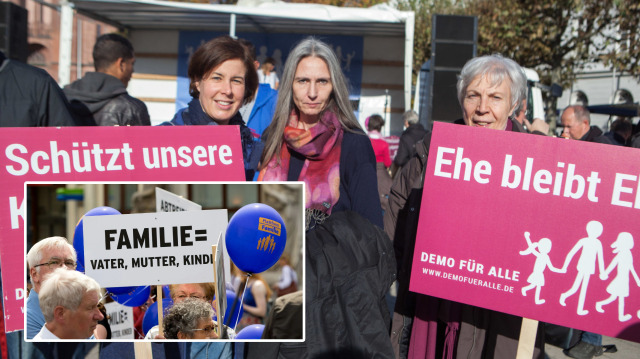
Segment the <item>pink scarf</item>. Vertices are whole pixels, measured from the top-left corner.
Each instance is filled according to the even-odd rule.
[[[259,174],[258,181],[286,181],[290,163],[290,151],[295,151],[305,157],[304,164],[298,179],[306,183],[306,208],[320,211],[329,215],[333,207],[338,202],[340,181],[339,172],[339,167],[343,130],[336,114],[329,110],[323,114],[318,124],[307,130],[297,128],[298,122],[298,116],[295,111],[291,113],[288,124],[284,131],[284,141],[280,154],[280,164],[278,164],[277,156],[273,156]]]

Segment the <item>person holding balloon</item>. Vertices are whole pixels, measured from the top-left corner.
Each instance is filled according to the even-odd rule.
[[[339,60],[329,45],[312,37],[303,40],[289,53],[284,68],[274,120],[264,133],[265,148],[261,158],[258,181],[303,181],[305,185],[306,256],[307,260],[305,299],[307,304],[305,348],[298,347],[298,356],[393,357],[391,342],[379,339],[387,336],[391,321],[384,298],[395,278],[395,262],[391,242],[383,231],[382,213],[377,183],[375,155],[370,141],[354,116],[350,102],[347,81],[341,69]],[[276,358],[278,354],[266,356],[263,349],[248,345],[246,358]],[[341,327],[341,335],[336,335],[332,328]],[[367,315],[361,316],[365,307]],[[281,343],[280,348],[289,344]]]
[[[190,58],[187,73],[190,81],[189,92],[192,98],[187,107],[179,110],[171,121],[162,123],[163,126],[178,125],[236,125],[240,127],[240,132],[246,178],[247,182],[253,179],[263,147],[261,142],[255,140],[250,129],[246,125],[239,111],[242,105],[251,102],[258,86],[258,79],[253,60],[253,56],[246,47],[236,40],[228,36],[220,36],[209,41],[200,46]]]

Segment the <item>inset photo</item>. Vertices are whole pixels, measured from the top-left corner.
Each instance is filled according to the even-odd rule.
[[[85,340],[128,341],[141,340],[304,341],[304,186],[302,182],[242,183],[47,183],[27,182],[25,186],[26,210],[26,236],[25,341]]]

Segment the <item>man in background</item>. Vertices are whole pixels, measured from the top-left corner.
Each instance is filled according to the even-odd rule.
[[[413,156],[416,153],[415,144],[424,137],[427,132],[419,122],[418,114],[414,110],[409,110],[403,114],[403,117],[405,130],[400,137],[399,146],[394,159],[392,169],[392,177],[394,177],[396,172],[400,170]]]
[[[18,61],[8,59],[0,50],[0,127],[31,127],[62,126],[78,126],[69,111],[69,105],[59,86],[46,71]]]
[[[126,89],[134,70],[135,57],[133,47],[127,39],[117,34],[106,34],[98,37],[93,49],[93,56],[95,71],[86,73],[84,77],[64,87],[64,92],[71,104],[72,112],[76,117],[84,122],[92,123],[99,126],[129,126],[150,125],[150,118],[146,105],[141,101],[129,95]]]
[[[548,135],[549,131],[549,125],[543,120],[538,118],[534,118],[532,122],[529,122],[526,115],[527,109],[527,101],[526,99],[522,101],[522,104],[514,112],[514,120],[513,124],[520,130],[518,131],[524,133],[526,132],[541,135]]]
[[[607,137],[603,136],[603,132],[598,127],[590,125],[590,113],[584,106],[578,105],[571,105],[564,110],[561,119],[563,129],[562,136],[569,139],[608,144],[613,144]]]
[[[623,146],[627,146],[627,143],[631,137],[633,132],[633,125],[629,119],[621,117],[613,121],[611,125],[611,130],[604,134],[614,145]]]

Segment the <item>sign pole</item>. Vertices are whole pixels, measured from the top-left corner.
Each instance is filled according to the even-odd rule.
[[[134,347],[135,359],[153,359],[152,353],[151,344],[150,342],[134,342]]]
[[[163,331],[163,290],[162,285],[158,285],[157,288],[158,318],[158,323],[159,335],[162,335],[164,338]]]
[[[535,341],[539,322],[536,320],[526,318],[522,318],[522,323],[518,345],[516,359],[528,359],[533,358],[535,345]]]
[[[217,319],[218,333],[219,336],[222,336],[223,330],[224,313],[221,313],[220,308],[220,304],[219,306],[220,300],[217,299],[222,295],[226,295],[226,293],[223,293],[219,290],[220,288],[217,270],[216,268],[217,250],[218,246],[212,244],[212,257],[214,258],[212,263],[213,267],[214,276],[216,283],[216,293],[217,297],[214,304]]]

